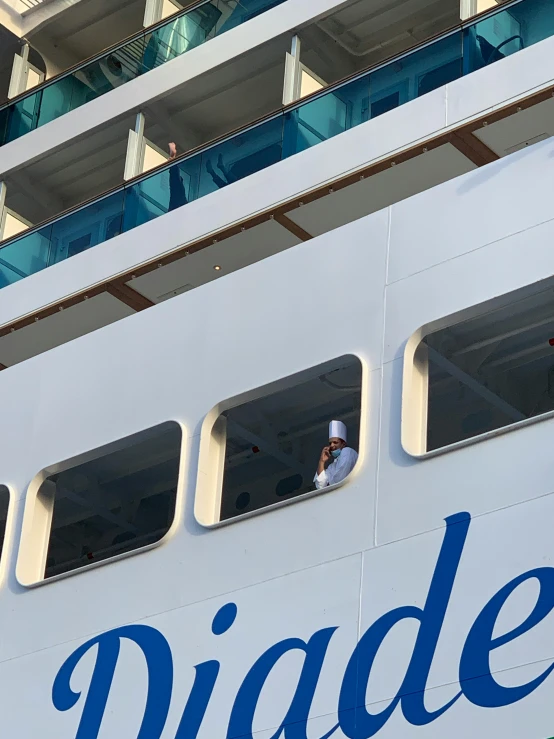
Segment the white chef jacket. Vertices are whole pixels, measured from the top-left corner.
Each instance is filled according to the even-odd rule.
[[[314,480],[317,490],[339,482],[345,479],[355,466],[358,458],[358,453],[353,449],[348,447],[344,447],[341,452],[340,456],[333,461],[321,474],[315,474]]]

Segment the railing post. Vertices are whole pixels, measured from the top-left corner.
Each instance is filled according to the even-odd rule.
[[[143,170],[145,149],[144,129],[145,125],[145,119],[144,114],[139,112],[136,117],[135,127],[134,130],[129,130],[129,134],[124,173],[124,180],[127,181],[141,174]]]

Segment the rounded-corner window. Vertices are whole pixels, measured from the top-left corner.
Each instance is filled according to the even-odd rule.
[[[362,364],[358,356],[348,355],[281,379],[220,403],[206,416],[201,432],[198,480],[195,501],[195,517],[201,525],[209,527],[337,485],[346,479],[356,464],[358,456],[362,399]]]
[[[402,417],[402,444],[405,451],[413,456],[423,457],[447,448],[508,430],[516,424],[531,422],[554,411],[554,281],[548,280],[521,289],[440,320],[416,332],[407,343],[404,358]]]
[[[171,529],[175,516],[182,447],[182,428],[177,422],[169,421],[44,469],[33,480],[28,491],[25,509],[20,553],[17,565],[17,576],[20,583],[27,586],[60,575],[78,570],[159,543]]]

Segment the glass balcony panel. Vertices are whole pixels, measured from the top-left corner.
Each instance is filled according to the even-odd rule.
[[[488,17],[465,29],[466,74],[495,62],[549,37],[554,34],[554,6],[550,0],[526,0]]]
[[[283,158],[283,116],[278,117],[246,131],[216,145],[202,153],[201,164],[200,184],[198,197],[202,197],[274,164]]]
[[[224,32],[241,24],[274,7],[280,5],[283,0],[238,0],[233,3],[229,3],[229,5],[234,4],[234,8],[231,13],[225,21],[218,33]]]
[[[145,50],[143,63],[146,70],[151,70],[203,43],[215,34],[215,28],[222,14],[218,6],[220,2],[209,2],[170,22],[150,34]]]
[[[123,230],[128,231],[192,201],[198,196],[198,187],[200,171],[200,156],[198,155],[182,162],[176,163],[169,168],[155,174],[128,187],[126,191]]]
[[[0,288],[8,285],[42,270],[51,265],[51,243],[52,223],[39,230],[11,242],[0,248]]]
[[[370,86],[369,117],[374,118],[399,106],[453,81],[461,77],[463,72],[463,50],[462,33],[456,32],[425,47],[389,63],[371,73],[369,82]]]
[[[6,143],[6,139],[10,117],[11,117],[11,109],[8,107],[0,110],[0,147]]]
[[[75,212],[71,213],[52,224],[50,264],[54,264],[81,253],[92,247],[109,239],[121,232],[124,197],[124,191],[120,190],[96,202],[90,204]]]
[[[113,90],[140,75],[143,71],[144,39],[141,37],[104,57],[93,62],[73,73],[73,91],[71,109],[74,109]]]
[[[36,119],[33,128],[39,127],[69,112],[72,108],[72,101],[74,94],[74,88],[78,82],[74,77],[70,76],[61,79],[42,90],[42,95]]]
[[[328,93],[307,102],[287,116],[285,127],[286,156],[290,156],[331,138],[363,122],[368,120],[369,78],[365,76]]]
[[[3,143],[8,143],[24,135],[36,127],[37,115],[43,90],[20,100],[10,106],[10,112],[7,125],[6,135]]]

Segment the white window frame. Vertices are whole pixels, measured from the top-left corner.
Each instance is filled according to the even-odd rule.
[[[182,423],[174,419],[169,419],[119,439],[42,469],[32,480],[27,490],[19,550],[16,566],[16,579],[21,586],[27,588],[40,587],[59,580],[84,574],[90,570],[141,554],[161,546],[174,536],[181,523],[183,512],[184,490],[186,471],[185,451],[187,446],[187,431]],[[176,424],[181,430],[181,440],[178,477],[173,521],[167,532],[156,542],[94,562],[82,567],[45,578],[44,574],[48,549],[55,502],[55,497],[40,489],[45,481],[54,474],[64,471],[114,452],[131,444],[131,438],[139,441],[141,436],[169,424]]]
[[[210,410],[204,419],[201,429],[197,479],[194,506],[194,515],[198,524],[205,528],[210,529],[231,525],[247,518],[268,513],[282,507],[294,504],[307,499],[336,490],[350,483],[356,479],[364,465],[364,451],[366,447],[366,429],[368,425],[368,383],[370,374],[363,358],[354,351],[318,365],[298,369],[286,377],[278,379],[266,385],[248,390],[238,395],[220,402]],[[222,414],[230,409],[300,384],[305,381],[336,368],[339,363],[349,358],[357,360],[361,370],[361,398],[358,461],[352,471],[342,482],[273,503],[264,507],[243,513],[223,520],[219,520],[221,505],[226,439],[226,419]],[[317,460],[314,460],[314,475],[317,468]]]

